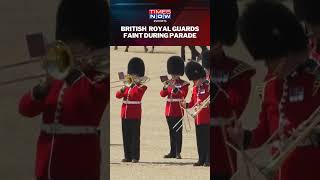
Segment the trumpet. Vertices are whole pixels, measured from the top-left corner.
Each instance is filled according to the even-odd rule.
[[[208,96],[205,100],[200,103],[196,104],[193,108],[193,112],[189,110],[185,109],[187,114],[193,118],[194,119],[196,118],[198,114],[203,110],[201,109],[207,108],[210,104],[210,96]],[[173,127],[173,128],[177,127],[184,118],[182,117]],[[176,133],[177,132],[181,129],[183,125],[182,124],[176,129]]]

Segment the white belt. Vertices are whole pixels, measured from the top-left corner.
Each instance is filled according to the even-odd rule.
[[[169,99],[171,98],[167,99],[167,102],[179,102],[184,100],[182,99]]]
[[[126,104],[130,104],[128,105],[133,104],[141,104],[141,101],[128,101],[124,100],[123,103]]]
[[[40,128],[41,130],[42,131],[48,134],[95,134],[99,132],[99,130],[97,127],[89,126],[68,126],[60,124],[42,124]]]
[[[225,126],[232,125],[232,124],[234,120],[234,118],[211,118],[210,121],[210,126],[217,127],[221,127]]]

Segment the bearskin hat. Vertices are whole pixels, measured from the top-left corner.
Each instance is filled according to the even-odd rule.
[[[184,74],[184,63],[183,59],[179,56],[172,56],[168,59],[167,64],[167,68],[168,74],[175,75],[183,76]]]
[[[202,52],[201,56],[202,58],[201,57],[202,61],[202,66],[206,69],[210,69],[211,53],[209,50],[206,50]]]
[[[185,72],[187,77],[188,77],[189,80],[197,80],[201,78],[205,78],[206,77],[206,73],[203,67],[198,63],[194,61],[189,61],[191,62],[188,62],[185,68]]]
[[[139,77],[143,77],[145,74],[145,67],[144,63],[142,59],[137,57],[132,58],[129,62],[128,65],[127,73],[133,75],[133,74],[139,76]]]
[[[214,43],[217,42],[223,43],[221,44],[230,46],[234,44],[237,39],[237,25],[239,14],[238,8],[236,0],[214,0],[213,2],[212,0],[211,11],[211,15],[212,19],[211,26],[212,35],[211,33],[212,41],[210,41]]]
[[[241,38],[251,55],[256,59],[265,59],[281,57],[285,55],[290,52],[305,50],[307,47],[307,38],[301,25],[298,20],[290,10],[283,5],[279,3],[268,1],[261,0],[249,4],[246,8],[243,14],[240,19],[240,32]]]
[[[319,12],[320,5],[320,1],[318,0],[294,0],[294,10],[299,19],[300,19],[314,25],[320,25],[320,10]]]
[[[109,42],[109,10],[107,2],[104,0],[62,0],[58,8],[56,19],[56,40],[68,41],[69,40],[78,40],[86,42],[90,46],[97,48],[102,48],[108,46]]]

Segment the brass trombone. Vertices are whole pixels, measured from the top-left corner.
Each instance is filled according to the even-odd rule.
[[[207,108],[210,104],[210,96],[209,96],[202,102],[197,104],[192,108],[193,110],[194,111],[185,109],[187,114],[188,115],[192,117],[194,119],[195,119],[197,115],[201,112],[202,109]],[[179,125],[182,120],[183,122],[184,117],[182,117],[173,127],[173,129]],[[182,128],[183,124],[182,124],[176,129],[176,133],[177,132]]]
[[[242,158],[246,161],[246,165],[251,167],[258,171],[254,174],[251,174],[249,170],[248,174],[250,175],[250,180],[255,180],[258,175],[268,180],[273,180],[276,175],[276,173],[283,164],[284,162],[293,151],[308,138],[312,136],[318,130],[320,122],[320,105],[308,118],[308,119],[304,121],[291,133],[290,137],[286,138],[281,145],[280,150],[276,150],[278,151],[272,155],[271,160],[267,164],[263,165],[258,165],[255,161],[255,159],[250,157],[242,150],[240,150],[232,144],[226,143],[235,150],[241,153]],[[262,145],[263,147],[267,145],[273,141],[278,138],[279,134],[279,129],[274,132],[268,140]],[[238,172],[230,179],[237,180],[239,172]]]
[[[65,75],[72,66],[78,68],[81,64],[85,64],[99,72],[105,74],[109,74],[109,62],[106,57],[109,56],[107,48],[99,49],[86,54],[75,56],[72,54],[70,49],[64,42],[60,41],[55,41],[46,46],[46,51],[44,55],[39,57],[34,57],[30,60],[8,65],[0,66],[0,71],[18,67],[23,65],[41,62],[42,67],[51,75],[48,71],[48,67],[55,67],[55,75],[62,76],[64,73]],[[46,73],[36,75],[28,76],[11,80],[5,81],[0,82],[0,87],[3,86],[25,81],[29,80],[38,79],[46,76]]]
[[[169,87],[170,85],[172,87],[174,85],[175,79],[169,79],[168,76],[160,76],[160,79],[162,83],[163,83],[165,88]]]
[[[169,79],[168,76],[164,75],[165,76],[160,76],[160,79],[162,83],[163,83],[165,88],[170,87],[175,88],[174,85],[176,81],[176,79],[174,78]],[[181,86],[183,86],[190,83],[187,82],[184,82]]]
[[[119,76],[119,80],[117,81],[113,81],[113,83],[120,82],[124,84],[122,85],[116,85],[111,87],[111,88],[124,87],[122,86],[129,87],[133,84],[140,84],[139,87],[144,85],[145,84],[150,81],[150,78],[146,76],[138,77],[138,76],[127,74],[125,76],[123,72],[119,72],[118,74]]]

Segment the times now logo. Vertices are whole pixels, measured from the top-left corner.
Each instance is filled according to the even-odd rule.
[[[156,20],[164,20],[171,19],[171,9],[149,9],[149,19]]]

